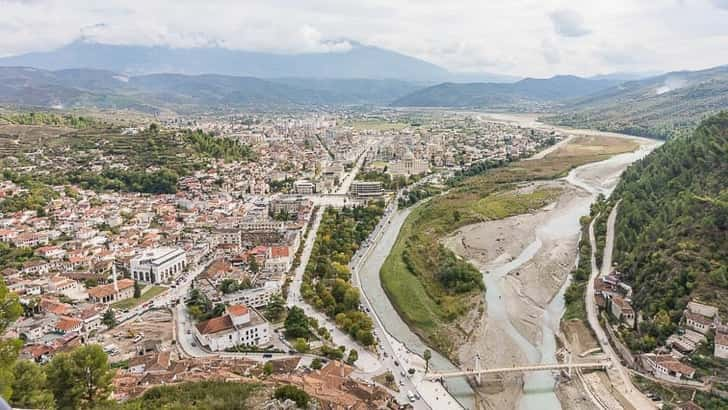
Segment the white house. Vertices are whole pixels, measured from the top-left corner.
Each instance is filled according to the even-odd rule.
[[[716,332],[714,342],[714,356],[720,358],[724,359],[728,359],[728,334],[720,332]]]
[[[227,315],[213,318],[197,324],[194,329],[194,333],[199,342],[213,351],[224,351],[225,349],[241,345],[258,346],[269,343],[271,336],[270,324],[256,312],[243,305],[232,305],[227,308]]]

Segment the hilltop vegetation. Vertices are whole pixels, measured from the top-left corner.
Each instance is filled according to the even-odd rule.
[[[26,113],[13,113],[4,115],[0,114],[0,124],[6,122],[10,124],[27,125],[46,125],[60,127],[66,127],[82,129],[100,125],[97,121],[92,118],[67,114],[61,115],[56,114],[39,112],[28,112]]]
[[[678,138],[669,141],[649,156],[628,168],[613,195],[613,199],[621,199],[616,229],[616,261],[634,290],[633,304],[648,320],[640,329],[659,340],[666,336],[670,322],[677,323],[685,306],[691,298],[718,306],[723,314],[728,313],[728,216],[728,112],[724,112],[704,121],[690,137]]]
[[[676,72],[641,80],[628,82],[567,104],[561,109],[561,113],[543,118],[545,122],[562,125],[603,130],[662,139],[688,135],[706,117],[728,107],[728,65],[705,70],[690,72]]]
[[[155,123],[135,134],[124,134],[117,128],[100,124],[91,119],[42,113],[14,114],[5,118],[20,118],[22,122],[48,123],[55,126],[39,129],[14,125],[0,126],[0,153],[4,154],[0,162],[4,169],[4,177],[29,188],[29,192],[20,197],[7,199],[2,205],[7,212],[25,207],[37,209],[43,206],[51,196],[44,193],[48,185],[77,184],[86,189],[124,191],[150,193],[174,193],[179,178],[204,167],[214,160],[247,162],[256,159],[250,147],[232,139],[213,136],[198,130],[174,131],[160,129]],[[65,122],[77,125],[75,130],[70,131],[54,127]],[[12,172],[16,169],[25,171]]]

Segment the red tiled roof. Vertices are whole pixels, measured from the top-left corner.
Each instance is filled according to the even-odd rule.
[[[271,247],[271,255],[273,258],[288,257],[289,255],[289,248],[287,247],[281,246]]]
[[[238,304],[239,305],[232,305],[228,307],[228,313],[233,316],[241,316],[247,314],[249,310],[246,306]]]
[[[67,332],[73,329],[81,324],[81,320],[73,318],[67,317],[61,317],[54,327],[62,331]]]
[[[203,322],[197,324],[196,326],[198,330],[201,334],[211,334],[219,332],[233,328],[232,318],[228,315],[224,315],[224,316],[213,318]]]

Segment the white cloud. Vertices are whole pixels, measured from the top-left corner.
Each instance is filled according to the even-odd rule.
[[[587,28],[581,15],[573,10],[561,9],[563,10],[557,10],[549,14],[551,20],[554,27],[555,32],[560,35],[566,37],[581,37],[590,34],[591,30]]]
[[[356,1],[302,0],[103,0],[0,0],[0,56],[52,49],[74,41],[82,36],[113,44],[145,44],[181,47],[217,45],[228,48],[286,53],[345,52],[354,41],[390,49],[424,59],[454,71],[485,71],[527,76],[546,76],[558,73],[589,74],[622,71],[689,69],[728,63],[728,27],[725,23],[727,0],[626,0],[569,2],[569,7],[564,0],[450,0],[364,0]]]

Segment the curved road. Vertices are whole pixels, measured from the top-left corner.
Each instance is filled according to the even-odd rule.
[[[591,273],[585,293],[587,316],[590,327],[592,328],[603,351],[613,363],[613,367],[607,372],[614,388],[632,405],[637,409],[653,409],[657,408],[654,403],[637,389],[632,382],[628,370],[622,364],[618,355],[610,345],[607,336],[598,319],[598,311],[595,301],[594,285],[600,274],[607,274],[611,264],[614,239],[614,229],[619,202],[617,203],[608,217],[607,226],[607,234],[602,271],[598,268],[596,261],[596,241],[594,231],[594,224],[600,216],[599,214],[593,219],[589,227],[589,238],[591,246]]]

